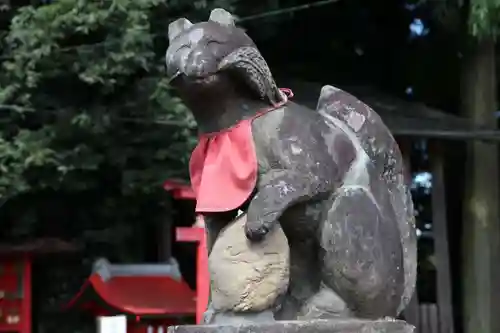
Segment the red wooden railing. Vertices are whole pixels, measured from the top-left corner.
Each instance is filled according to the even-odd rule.
[[[202,324],[203,314],[208,304],[209,296],[210,280],[208,268],[208,256],[206,246],[206,235],[204,227],[194,226],[196,227],[180,227],[176,229],[176,240],[183,242],[197,242],[197,284],[196,293],[197,297],[196,306],[196,323]]]
[[[208,267],[208,256],[206,246],[206,235],[203,220],[201,216],[197,216],[197,223],[192,227],[180,227],[176,229],[176,241],[185,242],[197,242],[197,286],[196,321],[199,325],[202,322],[203,314],[208,304],[209,296],[210,281]],[[174,180],[170,180],[164,183],[164,189],[172,193],[172,194],[175,199],[186,200],[195,200],[196,196],[190,186]]]

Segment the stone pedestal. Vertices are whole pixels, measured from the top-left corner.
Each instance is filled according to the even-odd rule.
[[[168,333],[413,333],[415,328],[403,321],[389,320],[385,320],[369,321],[352,319],[344,320],[321,320],[299,321],[284,321],[280,322],[228,324],[214,325],[195,325],[175,326],[168,328]]]

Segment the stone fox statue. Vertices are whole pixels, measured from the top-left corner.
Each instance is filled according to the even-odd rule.
[[[250,38],[235,23],[231,14],[221,9],[214,9],[208,21],[194,24],[183,18],[169,24],[170,45],[166,53],[167,72],[173,85],[196,118],[200,133],[200,141],[193,153],[190,163],[191,182],[197,197],[197,212],[205,215],[209,252],[220,230],[231,222],[240,209],[247,214],[245,229],[246,237],[256,245],[279,224],[285,233],[290,247],[290,280],[288,290],[273,310],[277,320],[344,317],[371,318],[395,317],[404,309],[413,294],[416,276],[416,240],[412,201],[404,176],[401,153],[394,139],[378,115],[369,107],[348,93],[331,86],[324,86],[321,91],[316,112],[289,101],[290,91],[278,89],[267,64]]]

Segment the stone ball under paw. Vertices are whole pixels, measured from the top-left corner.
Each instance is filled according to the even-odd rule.
[[[209,267],[211,279],[211,298],[214,311],[233,311],[237,312],[256,311],[262,311],[273,307],[278,297],[287,291],[289,280],[289,264],[290,256],[287,238],[279,225],[269,232],[262,241],[253,244],[246,238],[244,228],[247,214],[243,214],[222,230],[214,244],[209,260]]]

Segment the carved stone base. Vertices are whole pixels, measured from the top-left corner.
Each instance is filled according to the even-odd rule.
[[[415,328],[403,321],[389,320],[366,321],[366,320],[347,319],[345,320],[322,320],[300,321],[267,322],[265,323],[249,323],[213,325],[195,325],[175,326],[168,328],[168,333],[266,333],[413,333]]]

